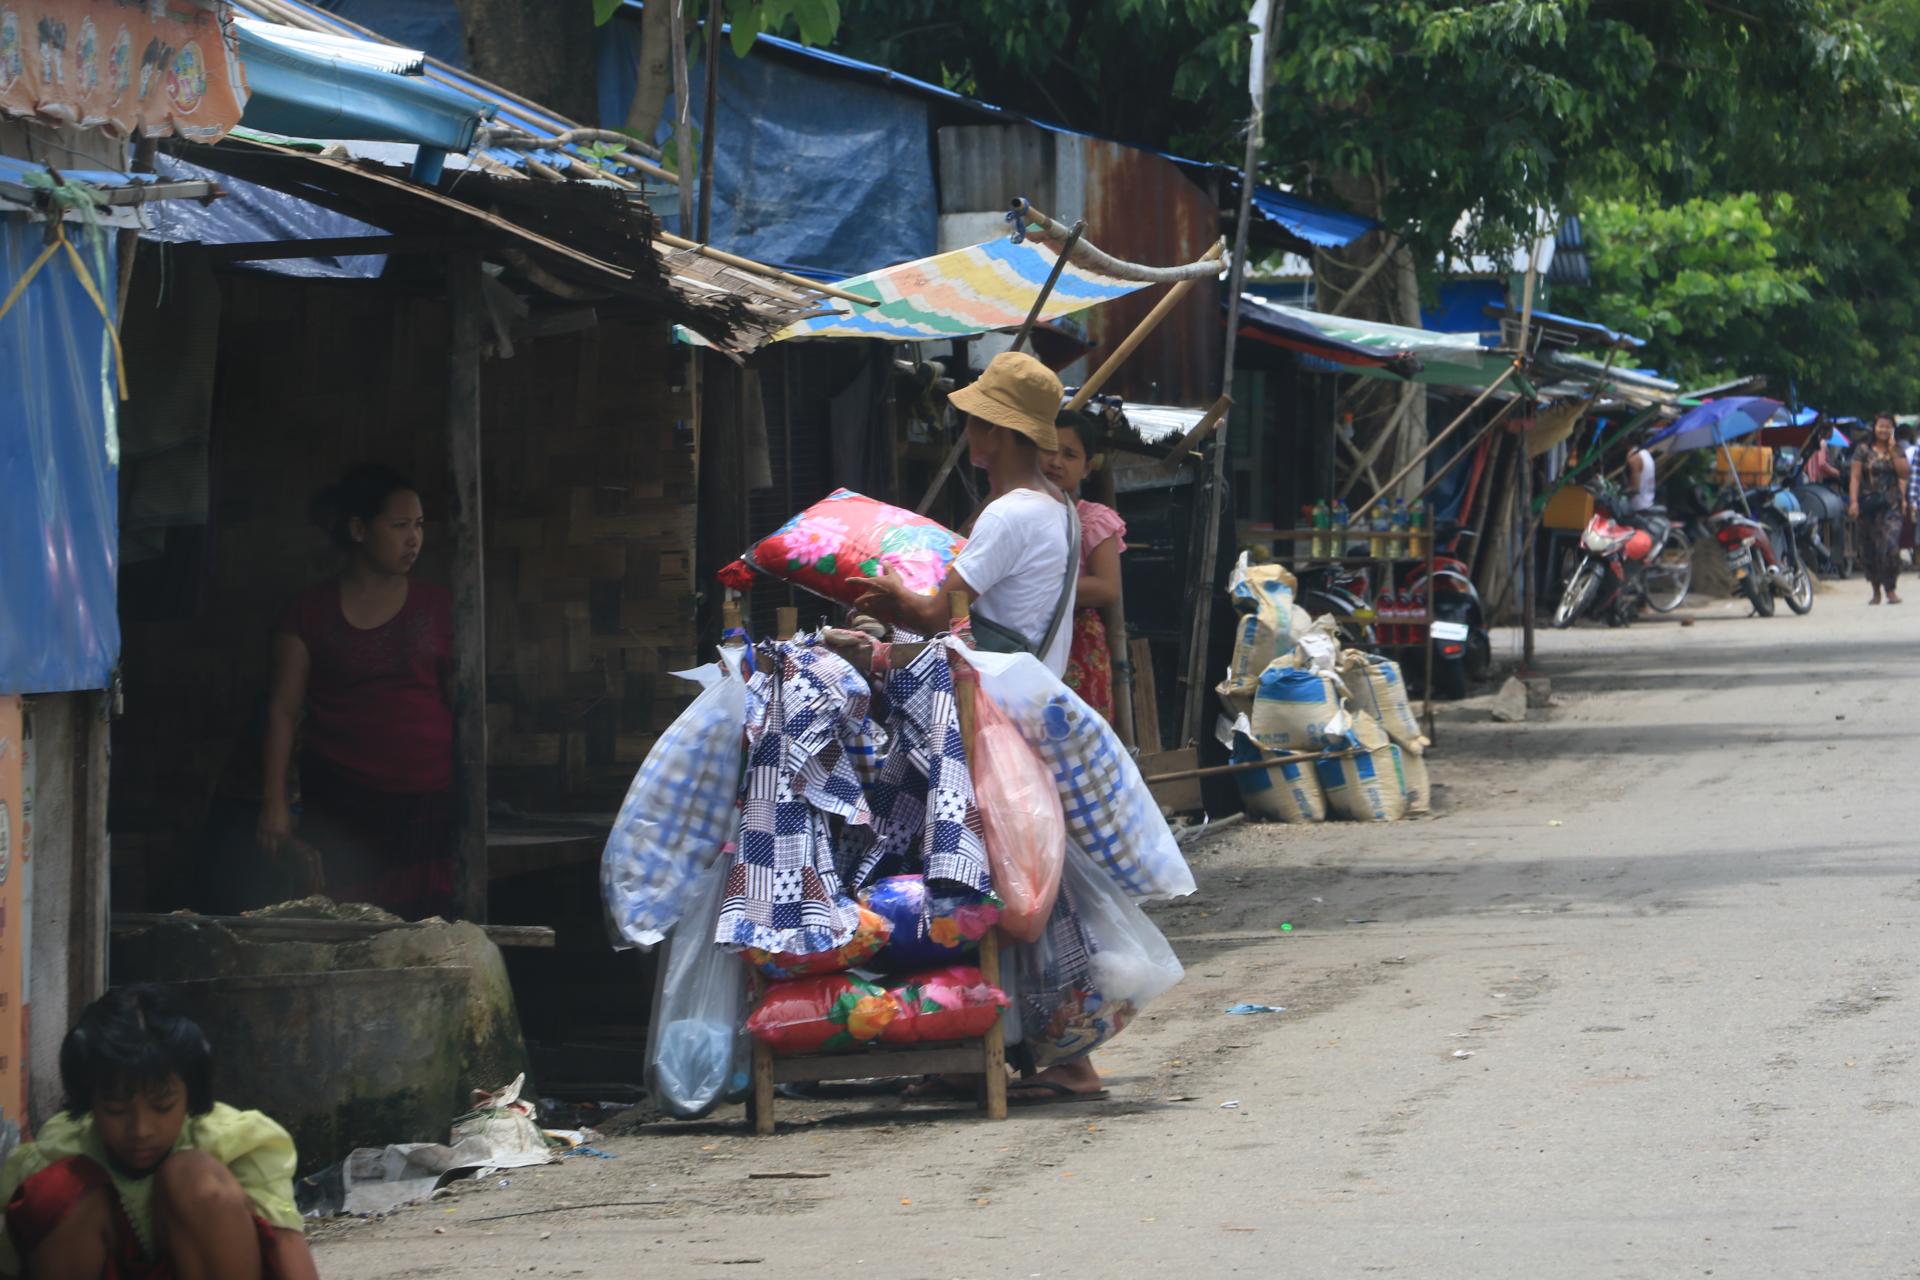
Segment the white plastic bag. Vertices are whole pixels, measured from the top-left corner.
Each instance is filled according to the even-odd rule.
[[[673,929],[660,962],[664,969],[659,999],[650,1019],[647,1080],[659,1110],[680,1119],[703,1117],[730,1094],[747,1088],[752,1050],[743,1029],[748,1012],[748,970],[739,957],[712,942],[723,898],[730,863],[720,860],[695,881],[693,898],[681,922]]]
[[[1193,875],[1132,757],[1106,720],[1078,697],[1033,656],[968,650],[953,643],[980,675],[980,683],[1053,773],[1067,825],[1068,862],[1076,848],[1100,866],[1129,894],[1140,899],[1183,896],[1195,892]]]
[[[1165,937],[1114,880],[1088,858],[1070,849],[1064,863],[1061,895],[1054,919],[1037,942],[1014,946],[1008,954],[1008,995],[1017,1003],[1017,1018],[1008,1018],[1010,1036],[1016,1020],[1025,1055],[1036,1070],[1087,1055],[1117,1035],[1150,1003],[1182,980],[1184,970]]]
[[[736,831],[743,728],[746,712],[745,649],[721,648],[721,661],[682,675],[706,687],[658,739],[637,772],[602,852],[601,886],[609,933],[615,948],[648,947],[660,941],[686,908],[697,878]]]

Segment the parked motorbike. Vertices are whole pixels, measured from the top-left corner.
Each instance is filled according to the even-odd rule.
[[[1789,515],[1768,505],[1759,518],[1728,506],[1707,517],[1707,526],[1726,556],[1727,567],[1759,616],[1770,617],[1775,613],[1774,596],[1777,590],[1796,614],[1809,613],[1813,604],[1813,577],[1800,553]]]
[[[1691,586],[1691,551],[1682,527],[1669,519],[1663,507],[1654,507],[1636,513],[1628,511],[1618,490],[1609,485],[1590,485],[1596,507],[1580,540],[1580,558],[1569,576],[1551,625],[1564,630],[1585,615],[1603,617],[1613,626],[1627,625],[1643,603],[1657,612],[1669,613],[1683,602]]]
[[[1302,607],[1315,617],[1330,615],[1335,619],[1343,645],[1373,649],[1396,656],[1411,680],[1423,679],[1426,666],[1423,644],[1432,645],[1434,692],[1442,698],[1465,698],[1472,683],[1486,680],[1491,670],[1491,642],[1483,604],[1471,578],[1468,564],[1457,556],[1460,540],[1475,535],[1452,522],[1442,522],[1434,530],[1438,548],[1430,581],[1423,563],[1408,577],[1399,593],[1411,613],[1430,599],[1434,621],[1423,638],[1417,622],[1395,620],[1378,609],[1371,572],[1353,565],[1327,565],[1309,569],[1300,575],[1299,597]]]

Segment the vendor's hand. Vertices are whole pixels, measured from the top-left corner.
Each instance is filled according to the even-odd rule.
[[[863,591],[856,599],[855,608],[861,611],[875,614],[883,618],[893,616],[895,602],[908,593],[903,580],[890,566],[882,565],[878,575],[871,577],[853,577],[848,580]]]
[[[293,824],[289,805],[284,799],[267,801],[263,804],[256,830],[256,839],[261,851],[269,855],[277,855],[285,849],[292,835]]]
[[[1858,518],[1860,514],[1859,506],[1857,502],[1849,503],[1848,514],[1850,518]]]
[[[863,673],[871,671],[875,641],[873,637],[863,632],[837,628],[826,628],[821,633],[821,642],[829,650]]]

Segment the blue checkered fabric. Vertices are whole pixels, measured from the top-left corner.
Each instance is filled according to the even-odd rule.
[[[923,871],[929,881],[947,881],[977,893],[992,894],[991,876],[945,649],[931,645],[907,665],[889,672],[883,688],[889,737],[882,762],[866,795],[873,820],[870,834],[848,829],[840,862],[854,885],[864,885],[883,864],[906,865]]]
[[[1131,896],[1148,897],[1192,892],[1191,874],[1132,759],[1103,717],[1062,686],[1037,712],[1012,716],[1055,776],[1066,819],[1068,841],[1091,857]]]
[[[655,944],[685,911],[699,875],[734,833],[742,738],[742,691],[737,677],[707,688],[668,728],[649,752],[627,793],[602,853],[601,886],[609,924],[617,939],[633,945]]]
[[[848,663],[816,644],[800,642],[778,646],[778,667],[754,676],[752,701],[761,719],[749,725],[750,750],[741,798],[738,836],[714,938],[719,944],[795,954],[809,954],[834,949],[852,937],[859,914],[835,865],[829,814],[862,826],[871,822],[859,763],[876,753],[879,732],[870,720],[868,683]]]

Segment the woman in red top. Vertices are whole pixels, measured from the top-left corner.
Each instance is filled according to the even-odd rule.
[[[450,913],[453,907],[452,800],[454,723],[447,685],[452,655],[451,600],[446,589],[409,578],[422,546],[424,521],[421,498],[405,478],[385,466],[358,466],[316,500],[315,510],[350,557],[346,571],[301,593],[284,615],[273,638],[273,677],[264,752],[265,797],[257,835],[264,851],[275,855],[287,846],[294,827],[286,786],[295,728],[305,714],[305,736],[301,764],[301,837],[320,851],[328,895],[337,901],[370,902],[408,918]]]

